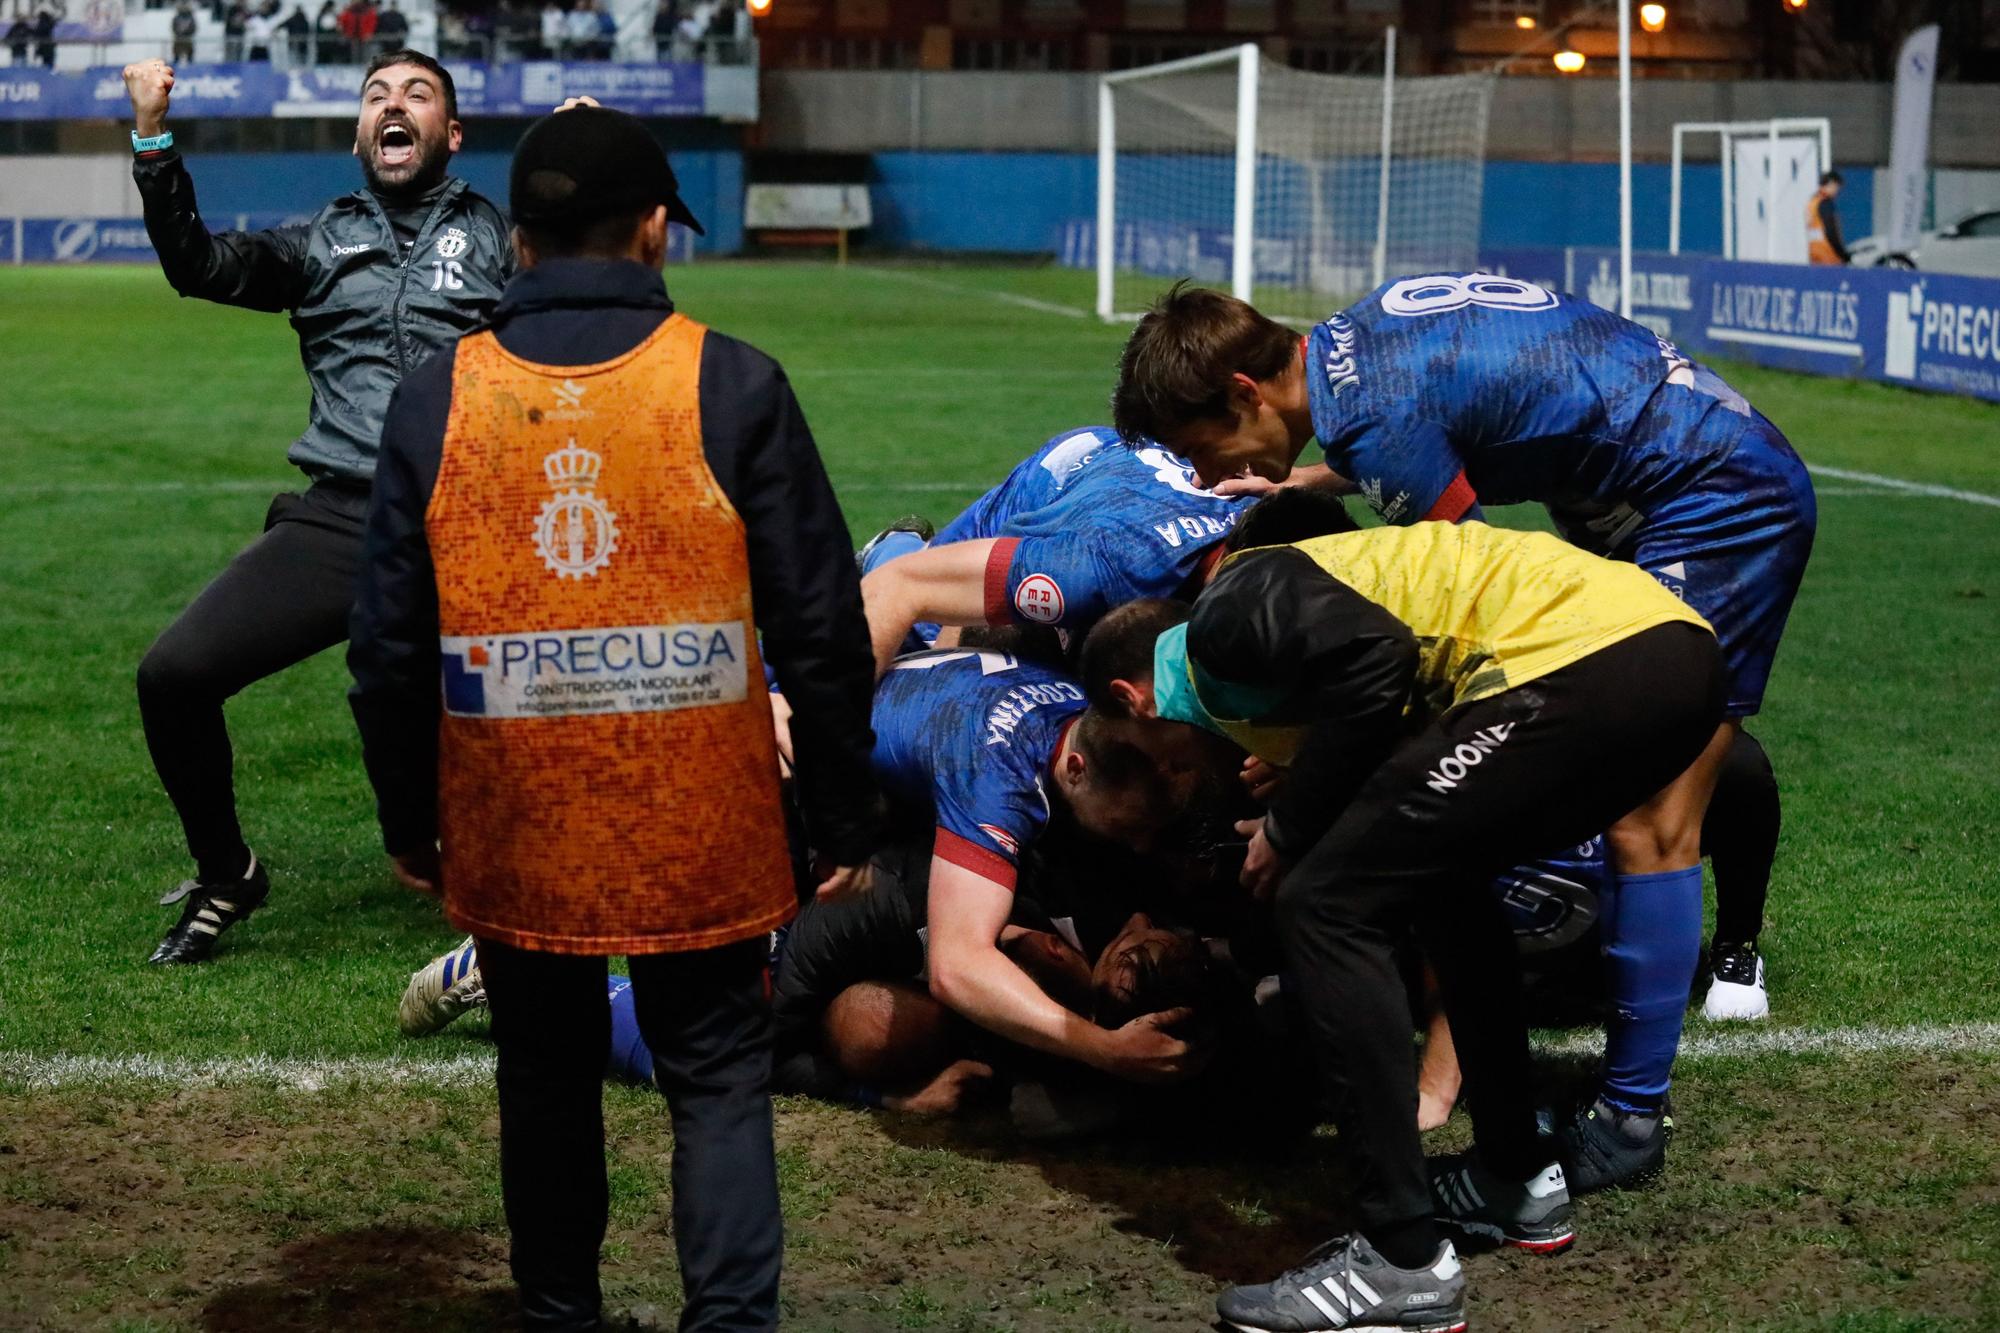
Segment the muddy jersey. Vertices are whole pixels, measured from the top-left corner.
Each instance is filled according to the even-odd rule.
[[[1022,854],[1049,822],[1051,765],[1065,733],[1087,706],[1081,686],[1057,670],[999,653],[943,650],[898,657],[878,687],[873,711],[875,771],[892,806],[905,823],[928,818],[935,825],[935,855],[1010,888],[1016,885]]]
[[[1132,599],[1176,596],[1215,555],[1249,500],[1218,496],[1200,486],[1189,462],[1155,444],[1125,448],[1109,426],[1069,432],[1051,439],[938,533],[937,542],[999,539],[986,572],[986,617],[992,625],[1022,623],[1053,626],[1073,636],[1083,634],[1110,609]]]
[[[1314,328],[1306,341],[1306,373],[1314,431],[1333,469],[1354,481],[1387,523],[1463,518],[1474,503],[1544,502],[1573,538],[1588,527],[1598,538],[1579,543],[1609,553],[1643,521],[1647,510],[1689,489],[1735,449],[1760,419],[1729,387],[1651,331],[1589,302],[1515,279],[1480,273],[1456,273],[1395,280]]]

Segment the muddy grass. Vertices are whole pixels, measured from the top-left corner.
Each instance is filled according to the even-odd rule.
[[[469,1330],[505,1326],[510,1308],[490,1090],[349,1089],[304,1094],[263,1088],[173,1090],[140,1085],[94,1091],[0,1091],[0,1328]],[[1492,1253],[1471,1258],[1475,1329],[2000,1328],[2000,1061],[1956,1056],[1876,1062],[1806,1058],[1714,1065],[1683,1077],[1673,1173],[1662,1188],[1585,1202],[1578,1248],[1555,1261]],[[1021,1147],[992,1119],[950,1126],[787,1101],[779,1114],[781,1176],[788,1221],[787,1326],[809,1330],[1202,1328],[1214,1292],[1232,1279],[1268,1276],[1341,1225],[1344,1188],[1330,1135],[1199,1147],[1123,1141],[1057,1149]],[[610,1092],[613,1213],[604,1272],[612,1305],[668,1329],[678,1304],[666,1194],[667,1144],[662,1107],[640,1091]]]

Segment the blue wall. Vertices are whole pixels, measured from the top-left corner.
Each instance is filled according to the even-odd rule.
[[[866,241],[877,249],[969,250],[1028,253],[1051,251],[1064,221],[1095,217],[1095,156],[1065,153],[888,152],[875,154],[872,187],[876,223]],[[1618,216],[1616,164],[1489,161],[1485,166],[1481,244],[1487,247],[1616,245]],[[322,153],[205,154],[193,165],[202,206],[218,222],[233,213],[307,212],[359,183],[359,169],[350,157]],[[675,151],[673,160],[688,202],[709,229],[702,251],[729,254],[741,248],[744,175],[742,154],[727,150]],[[1683,249],[1700,254],[1720,251],[1720,170],[1712,163],[1686,168]],[[1665,250],[1668,238],[1669,166],[1639,163],[1635,168],[1635,243],[1640,249]],[[1849,167],[1840,205],[1844,232],[1851,240],[1872,231],[1872,170]],[[454,170],[495,201],[505,200],[508,154],[470,151],[454,159]]]
[[[227,225],[228,215],[237,213],[312,212],[332,197],[360,187],[361,171],[352,157],[333,154],[296,152],[292,153],[203,154],[190,161],[201,208],[213,226]],[[742,247],[743,166],[741,154],[734,151],[680,151],[672,158],[684,198],[707,229],[707,237],[697,241],[700,250],[731,254]],[[509,152],[467,152],[453,158],[452,171],[468,180],[475,190],[506,207]]]
[[[895,152],[874,155],[873,204],[876,222],[868,243],[887,249],[981,250],[1030,253],[1049,250],[1063,221],[1095,217],[1095,160],[1093,155],[1050,153]],[[1490,161],[1485,166],[1482,215],[1482,245],[1612,246],[1618,242],[1617,164]],[[1721,246],[1720,168],[1714,164],[1689,164],[1684,175],[1683,246],[1689,251],[1719,253]],[[1667,247],[1671,170],[1666,164],[1634,164],[1635,246],[1662,251]],[[1840,204],[1844,232],[1851,240],[1872,231],[1872,170],[1858,167],[1844,170],[1847,180]]]

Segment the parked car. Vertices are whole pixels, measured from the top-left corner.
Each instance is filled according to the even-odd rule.
[[[1915,246],[1905,252],[1890,251],[1885,237],[1871,236],[1857,241],[1851,248],[1851,264],[1856,267],[1885,267],[1908,268],[1947,274],[2000,277],[2000,208],[1971,213],[1949,226],[1924,233]]]

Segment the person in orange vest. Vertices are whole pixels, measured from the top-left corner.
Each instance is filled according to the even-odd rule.
[[[1819,187],[1808,203],[1805,216],[1809,262],[1816,265],[1846,265],[1851,257],[1843,242],[1836,203],[1843,184],[1843,178],[1838,171],[1829,171],[1820,178]]]
[[[688,1330],[775,1328],[782,1243],[770,1108],[769,933],[797,910],[762,653],[791,699],[795,791],[826,895],[862,888],[882,819],[871,753],[872,661],[848,531],[795,396],[777,362],[676,312],[660,278],[670,220],[700,231],[661,148],[637,118],[588,104],[537,120],[522,137],[511,167],[511,207],[521,268],[483,329],[407,377],[389,408],[353,626],[351,698],[395,873],[415,889],[441,892],[446,916],[476,939],[497,1045],[502,1188],[524,1323],[537,1330],[600,1328],[598,1261],[608,1215],[600,1091],[610,1040],[606,956],[627,955],[638,1019],[674,1122],[673,1212]]]

